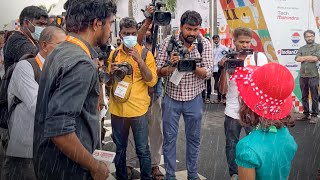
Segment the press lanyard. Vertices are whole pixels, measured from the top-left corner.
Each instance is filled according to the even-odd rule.
[[[91,54],[87,46],[80,40],[79,39],[72,36],[67,36],[66,41],[67,41],[69,42],[77,45],[84,50],[87,55],[91,58]]]
[[[33,40],[27,35],[22,31],[20,30],[17,32],[19,32],[25,36],[35,47],[37,47]]]
[[[137,70],[137,65],[138,67],[137,62],[134,61],[133,70],[132,77],[133,75],[132,79],[134,80],[134,77]],[[120,55],[121,51],[119,49],[119,52],[117,56],[119,57],[117,57],[120,63],[122,63],[122,61]],[[128,56],[127,53],[126,55]]]
[[[41,61],[39,56],[37,55],[35,58],[36,61],[40,69],[42,70],[43,67],[43,63]]]

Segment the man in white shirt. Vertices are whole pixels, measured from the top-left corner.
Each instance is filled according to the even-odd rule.
[[[228,83],[228,89],[226,97],[226,101],[225,118],[224,126],[226,139],[226,152],[227,160],[229,168],[229,173],[232,180],[237,179],[238,173],[238,169],[237,165],[235,161],[236,155],[236,146],[239,140],[240,134],[243,127],[248,135],[254,127],[244,127],[240,124],[239,119],[240,119],[239,112],[240,105],[239,102],[239,97],[238,90],[236,84],[234,80],[229,80],[227,77]],[[243,49],[248,49],[251,45],[252,35],[252,31],[247,28],[240,27],[235,29],[233,34],[234,42],[235,47],[237,52],[239,52]],[[238,59],[244,60],[244,66],[252,65],[255,66],[261,66],[268,63],[267,57],[263,53],[259,52],[256,55],[257,59],[255,60],[255,54],[248,55],[244,54],[238,54]],[[225,59],[222,59],[219,64],[222,66],[224,65]]]
[[[35,179],[32,160],[33,156],[33,143],[34,123],[35,113],[38,91],[38,79],[36,69],[31,63],[30,59],[20,61],[17,63],[12,74],[8,88],[8,103],[12,109],[12,105],[16,99],[20,100],[13,110],[9,122],[9,139],[4,163],[2,168],[1,179]],[[50,26],[43,30],[39,39],[39,52],[33,62],[37,64],[41,74],[42,67],[47,56],[55,47],[66,39],[66,35],[64,31],[54,26]]]
[[[221,103],[219,102],[225,103],[225,94],[221,94],[221,93],[219,90],[219,85],[218,85],[223,67],[219,65],[219,62],[225,57],[224,52],[228,51],[228,48],[220,43],[220,39],[219,35],[213,35],[212,40],[213,38],[214,45],[213,43],[214,49],[213,48],[214,63],[213,76],[215,81],[214,86],[214,90],[218,91],[217,92],[217,100],[214,100],[213,103]]]

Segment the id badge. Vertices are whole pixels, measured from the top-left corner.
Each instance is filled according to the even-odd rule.
[[[170,83],[171,82],[177,86],[178,86],[182,78],[185,74],[185,72],[179,72],[176,68],[172,75],[170,79]]]
[[[124,98],[128,89],[129,85],[130,84],[124,81],[120,81],[122,82],[119,82],[114,93],[114,95],[120,97],[120,98]]]

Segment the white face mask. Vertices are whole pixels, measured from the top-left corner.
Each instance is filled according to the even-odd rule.
[[[137,43],[137,36],[124,36],[123,38],[123,42],[126,47],[129,48],[133,48]]]
[[[43,28],[45,27],[37,26],[33,25],[29,20],[28,23],[29,21],[32,25],[33,26],[34,26],[35,30],[36,31],[32,32],[28,29],[30,32],[33,39],[38,41],[40,37],[41,32],[45,29]]]
[[[33,38],[34,39],[38,41],[40,37],[41,32],[45,29],[44,28],[39,26],[35,26],[35,31],[36,32],[32,33],[31,34]]]

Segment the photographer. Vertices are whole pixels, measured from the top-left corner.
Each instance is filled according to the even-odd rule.
[[[151,156],[152,171],[152,175],[153,179],[159,180],[164,178],[163,174],[159,168],[162,152],[163,137],[162,128],[161,106],[162,96],[162,79],[158,77],[158,82],[153,88],[149,88],[149,95],[151,99],[151,104],[147,113],[148,124],[149,132],[149,144]],[[137,40],[139,44],[141,44],[150,51],[152,50],[153,35],[152,32],[152,18],[147,18],[141,22],[141,27],[139,27],[139,32]],[[127,152],[127,169],[128,179],[130,179],[134,176],[134,172],[133,168],[137,166],[138,158],[135,151],[134,140],[131,129],[129,133]],[[147,10],[151,15],[153,13],[153,9],[148,5]]]
[[[104,180],[108,178],[109,174],[109,170],[107,166],[104,162],[97,160],[92,155],[95,150],[100,148],[99,120],[98,115],[99,77],[97,67],[93,60],[98,56],[93,47],[102,45],[107,42],[112,31],[112,25],[116,11],[116,4],[109,0],[68,0],[63,6],[67,10],[66,23],[66,27],[68,34],[66,41],[60,44],[46,59],[40,80],[35,117],[33,149],[34,161],[34,168],[37,179],[58,180],[74,180],[85,179]]]
[[[201,128],[203,103],[201,95],[202,92],[205,88],[204,80],[211,77],[213,61],[212,54],[212,48],[210,42],[205,38],[200,35],[199,31],[202,21],[202,19],[199,13],[195,11],[187,11],[181,16],[180,23],[180,35],[174,37],[176,41],[182,41],[184,45],[183,46],[188,49],[191,58],[202,58],[201,63],[198,63],[197,66],[193,72],[179,72],[175,66],[182,59],[173,52],[169,55],[167,51],[171,41],[172,37],[169,37],[161,44],[157,58],[158,75],[166,77],[171,79],[166,84],[165,88],[166,90],[162,105],[163,130],[164,136],[163,152],[166,172],[166,179],[175,179],[176,161],[176,142],[178,133],[180,116],[183,115],[185,122],[185,127],[187,143],[186,144],[188,179],[199,179],[197,167],[198,163],[197,163],[200,147]],[[199,52],[198,46],[192,44],[199,39],[200,36],[202,43],[202,53]]]
[[[156,67],[154,58],[151,52],[141,46],[137,42],[137,36],[138,34],[137,23],[133,18],[125,17],[120,22],[120,37],[123,43],[115,50],[111,52],[108,61],[109,66],[108,69],[111,73],[111,80],[112,82],[110,96],[110,105],[111,121],[113,136],[113,140],[116,145],[116,156],[114,162],[115,162],[117,179],[128,179],[126,163],[126,152],[128,141],[129,128],[131,128],[133,133],[136,149],[136,153],[139,159],[141,172],[141,179],[151,179],[151,164],[149,147],[148,142],[148,120],[146,116],[150,103],[150,98],[148,94],[148,87],[153,87],[157,81]]]
[[[243,127],[248,135],[254,127],[244,127],[240,124],[240,120],[239,111],[240,107],[238,98],[239,96],[237,87],[234,80],[229,81],[228,74],[226,74],[226,67],[222,70],[221,79],[226,80],[219,83],[227,85],[226,105],[225,114],[225,118],[224,127],[226,139],[226,152],[227,160],[229,168],[229,173],[232,179],[236,179],[238,175],[238,170],[237,165],[235,162],[235,149],[239,139],[242,127]],[[234,44],[236,48],[236,52],[241,52],[245,49],[249,49],[251,45],[252,35],[252,31],[247,28],[239,27],[234,30],[233,37]],[[247,55],[248,54],[242,53],[238,54],[237,59],[244,61],[244,66],[248,66],[250,65],[257,66],[261,66],[268,63],[267,57],[261,52],[256,53]],[[219,63],[220,66],[225,66],[226,58],[223,58]],[[223,75],[226,78],[222,78]]]

